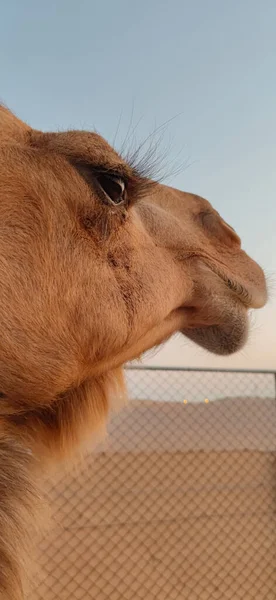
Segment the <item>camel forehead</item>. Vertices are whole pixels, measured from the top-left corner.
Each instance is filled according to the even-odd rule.
[[[21,121],[4,106],[0,104],[0,123],[1,127],[0,136],[0,143],[15,142],[26,147],[34,147],[52,155],[59,154],[68,158],[86,161],[93,166],[101,167],[118,170],[127,176],[133,176],[133,169],[108,143],[102,136],[95,132],[75,130],[60,132],[41,132],[33,129]],[[170,200],[171,203],[175,200],[184,201],[190,209],[212,209],[211,205],[204,199],[199,196],[187,193],[175,188],[161,184],[155,186],[154,196],[160,201]]]
[[[61,133],[46,133],[34,132],[31,137],[33,144],[54,153],[57,152],[68,157],[86,161],[92,165],[120,171],[127,176],[133,176],[133,171],[132,166],[117,153],[102,136],[94,132],[72,130]],[[213,210],[212,206],[206,199],[195,194],[189,193],[160,183],[155,187],[154,194],[158,200],[167,198],[171,201],[176,200],[185,202],[188,208],[196,210],[194,212]]]
[[[78,131],[77,130],[62,132],[43,132],[33,129],[10,112],[7,108],[0,104],[0,143],[15,143],[26,146],[35,146],[45,150],[62,153],[71,156],[77,155],[91,158],[91,154],[103,160],[108,158],[112,161],[123,162],[113,148],[98,134],[94,132]]]
[[[133,166],[128,164],[108,143],[105,139],[95,132],[82,131],[76,130],[61,132],[41,132],[33,129],[18,119],[6,107],[0,106],[0,117],[1,129],[0,142],[19,142],[20,147],[40,149],[42,153],[53,157],[57,154],[66,158],[70,161],[83,161],[93,166],[115,171],[124,176],[132,178],[134,173]],[[211,204],[205,199],[197,195],[185,192],[169,186],[158,184],[153,188],[149,188],[147,196],[149,200],[171,208],[175,205],[176,209],[182,206],[182,211],[196,214],[202,211],[213,211]],[[10,168],[7,154],[5,155],[6,169]],[[26,153],[26,159],[30,165],[32,156]],[[17,175],[22,178],[21,168]],[[13,161],[13,176],[15,176],[14,169],[15,165]]]
[[[30,135],[30,142],[31,146],[51,154],[59,154],[71,160],[82,161],[93,166],[100,168],[113,169],[128,173],[128,165],[122,158],[108,143],[105,139],[95,132],[90,132],[74,130],[65,132],[53,133],[52,132],[46,133],[32,131]]]

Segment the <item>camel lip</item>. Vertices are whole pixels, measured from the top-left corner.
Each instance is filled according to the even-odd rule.
[[[227,269],[223,270],[222,267],[210,260],[206,260],[206,258],[201,258],[201,265],[219,277],[224,283],[227,287],[243,305],[247,310],[252,309],[258,309],[264,307],[267,301],[267,292],[266,288],[265,279],[262,289],[257,289],[255,286],[254,289],[249,289],[249,286],[244,285],[238,281],[234,278],[229,277],[226,273]]]
[[[228,319],[224,322],[216,322],[205,323],[195,322],[186,327],[181,330],[182,335],[194,342],[197,345],[214,354],[223,356],[228,356],[235,353],[243,348],[247,342],[249,329],[249,321],[248,312],[241,302],[239,309],[236,302],[236,308],[228,315]]]

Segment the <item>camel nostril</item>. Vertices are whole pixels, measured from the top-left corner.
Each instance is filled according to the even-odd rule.
[[[231,247],[235,246],[241,248],[241,240],[233,228],[229,225],[222,219],[218,213],[214,212],[207,210],[209,211],[204,211],[199,214],[200,219],[203,226],[206,231],[224,244]]]

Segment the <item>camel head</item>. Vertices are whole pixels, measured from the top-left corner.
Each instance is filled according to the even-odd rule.
[[[178,332],[216,354],[230,354],[242,348],[248,337],[248,310],[264,306],[267,294],[263,271],[241,248],[241,241],[237,234],[220,216],[206,199],[152,182],[133,165],[126,162],[98,134],[81,131],[45,133],[32,129],[2,107],[0,111],[0,168],[1,178],[0,201],[0,319],[1,327],[0,350],[0,388],[3,402],[12,414],[38,404],[44,406],[91,381],[96,381]]]

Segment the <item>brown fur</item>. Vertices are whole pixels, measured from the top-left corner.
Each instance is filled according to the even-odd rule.
[[[122,368],[123,364],[180,331],[211,351],[226,354],[239,349],[247,339],[247,309],[262,307],[266,301],[266,288],[263,272],[241,249],[238,237],[206,200],[150,181],[129,165],[97,134],[78,131],[59,133],[43,133],[32,129],[2,107],[0,111],[0,331],[0,521],[0,598],[18,600],[23,594],[22,541],[27,536],[26,515],[33,494],[32,477],[39,479],[40,470],[77,450],[79,445],[105,422],[112,397],[125,395]],[[100,174],[115,176],[125,183],[127,197],[121,206],[111,205],[99,182]]]

